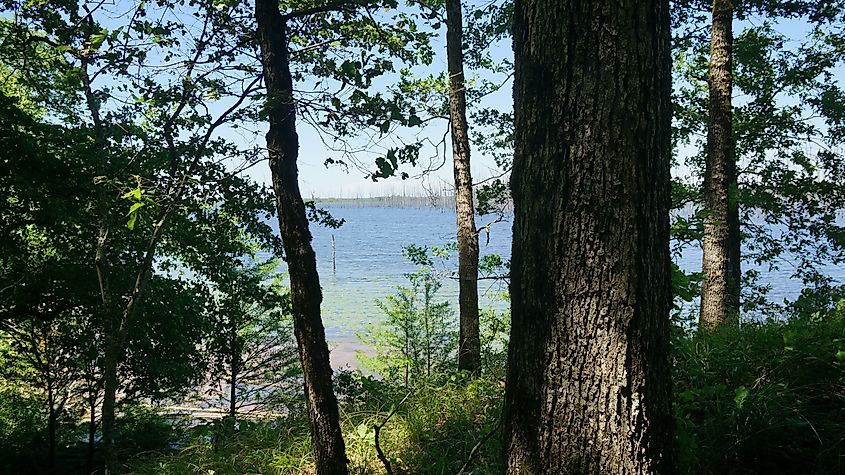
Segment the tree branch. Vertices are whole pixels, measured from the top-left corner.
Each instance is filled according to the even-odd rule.
[[[321,6],[298,10],[283,15],[283,21],[287,21],[293,19],[320,13],[324,13],[347,10],[351,7],[364,7],[375,6],[377,2],[370,0],[340,0],[342,1],[331,2]]]

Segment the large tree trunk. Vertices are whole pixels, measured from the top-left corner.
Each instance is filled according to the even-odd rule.
[[[622,0],[611,5],[599,0],[525,0],[516,2],[514,29],[515,71],[515,151],[512,186],[515,211],[511,276],[512,323],[505,404],[505,440],[507,474],[660,474],[674,471],[669,352],[669,313],[671,302],[669,242],[670,174],[670,110],[669,0]]]
[[[705,210],[704,227],[700,328],[711,328],[724,324],[737,324],[739,317],[741,265],[736,161],[734,157],[734,144],[732,134],[732,31],[733,9],[731,0],[713,0],[709,90],[708,144],[704,183]]]
[[[318,475],[347,474],[345,447],[339,421],[339,410],[332,386],[332,371],[320,311],[322,296],[305,208],[298,185],[298,138],[295,122],[295,106],[292,94],[293,86],[289,62],[286,19],[280,14],[278,2],[274,0],[256,0],[255,11],[268,101],[269,129],[266,138],[280,227],[290,278],[294,329],[304,376],[306,401],[309,414],[313,451]]]
[[[457,229],[460,327],[458,369],[478,374],[481,368],[479,324],[478,285],[478,269],[479,249],[478,236],[475,224],[472,182],[470,164],[470,151],[466,113],[466,100],[462,45],[462,12],[460,0],[446,0],[447,34],[446,41],[450,96],[451,135],[452,141]]]

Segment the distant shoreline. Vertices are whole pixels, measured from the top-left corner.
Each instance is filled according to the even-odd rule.
[[[403,196],[399,195],[391,196],[348,198],[312,198],[317,205],[322,206],[353,207],[394,207],[417,208],[454,208],[454,195],[443,195],[421,196]]]
[[[329,197],[313,197],[309,199],[319,206],[326,206],[356,208],[372,207],[377,208],[409,208],[454,210],[455,206],[454,195],[443,192],[439,194],[433,194],[429,196],[413,196],[393,195],[369,197],[339,198]],[[699,211],[694,203],[688,202],[684,206],[669,210],[672,217],[679,215],[689,217]],[[845,210],[840,210],[837,214],[837,219],[845,221]],[[512,212],[512,202],[507,205],[507,211]],[[758,212],[754,216],[761,217],[762,213]]]

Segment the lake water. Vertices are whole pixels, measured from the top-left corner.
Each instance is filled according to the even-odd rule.
[[[417,268],[402,257],[402,248],[407,245],[430,246],[446,244],[455,240],[455,213],[449,209],[429,207],[409,208],[363,206],[327,206],[334,217],[345,219],[345,223],[340,229],[329,229],[312,224],[313,240],[323,292],[323,317],[328,339],[333,346],[333,358],[337,366],[354,356],[354,351],[362,348],[354,336],[369,324],[384,319],[375,301],[393,292],[398,285],[408,285],[406,274],[414,272]],[[778,303],[798,297],[802,287],[801,281],[791,278],[791,270],[785,265],[782,270],[770,272],[767,268],[760,268],[763,283],[771,284],[769,299]],[[488,242],[485,234],[481,235],[481,255],[497,254],[508,260],[511,246],[511,222],[507,221],[493,225]],[[686,271],[701,270],[701,249],[689,248],[678,258],[678,264]],[[482,305],[502,309],[506,304],[495,298],[495,289],[490,289],[492,281],[482,281],[479,286],[482,296]],[[457,281],[445,278],[439,296],[453,303],[453,308],[457,308]],[[825,270],[840,281],[845,280],[845,269],[830,267]],[[336,269],[332,269],[332,235],[335,239]],[[476,219],[479,226],[487,223],[489,219],[481,217]],[[456,265],[454,258],[450,264]]]

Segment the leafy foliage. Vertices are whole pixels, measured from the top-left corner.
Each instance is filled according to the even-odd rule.
[[[843,227],[837,215],[845,206],[841,183],[845,182],[845,171],[839,141],[844,122],[841,98],[843,85],[836,74],[845,62],[841,32],[833,19],[841,13],[841,5],[829,3],[764,1],[738,3],[736,16],[741,22],[734,41],[734,136],[736,143],[741,231],[743,242],[743,262],[773,270],[785,267],[794,269],[793,278],[802,280],[805,285],[824,286],[829,282],[822,269],[825,265],[841,263],[845,255],[842,239]],[[695,2],[677,2],[684,7],[676,10],[674,59],[675,101],[674,134],[678,167],[673,196],[676,208],[693,208],[693,213],[677,212],[672,234],[683,243],[701,240],[700,189],[706,152],[708,40],[705,17],[709,6]],[[761,296],[768,289],[756,284],[757,273],[750,271],[744,277],[743,297],[745,310],[776,310]]]
[[[465,462],[472,473],[492,474],[501,472],[500,449],[496,436],[485,440],[486,436],[497,431],[503,389],[499,384],[485,380],[466,381],[456,378],[441,384],[424,384],[406,398],[389,385],[374,379],[355,375],[346,375],[347,381],[339,393],[343,402],[343,427],[351,471],[355,473],[383,473],[384,468],[376,456],[374,426],[381,425],[380,444],[395,473],[416,474],[456,473]],[[221,445],[214,444],[220,425],[214,423],[197,427],[189,431],[190,441],[177,453],[145,454],[135,460],[128,472],[134,474],[157,474],[212,473],[220,474],[265,473],[298,474],[313,470],[309,457],[307,420],[294,415],[283,419],[241,423],[241,428]],[[469,454],[480,441],[485,441],[470,461]]]
[[[135,473],[303,473],[311,469],[308,429],[302,410],[288,320],[289,297],[274,272],[283,250],[269,223],[276,210],[271,190],[242,173],[263,158],[264,151],[252,145],[269,102],[294,99],[299,116],[334,150],[326,164],[357,164],[369,179],[410,178],[409,167],[435,167],[422,158],[433,143],[428,133],[448,115],[447,75],[432,70],[443,20],[441,0],[339,2],[343,8],[308,0],[281,1],[291,29],[290,58],[296,84],[293,98],[265,96],[262,89],[250,4],[231,0],[162,1],[109,4],[6,1],[0,5],[0,186],[0,470],[45,469],[51,435],[67,470],[81,470],[84,435],[98,436],[106,343],[119,334],[118,444],[127,455],[153,451],[132,465]],[[775,319],[708,334],[690,332],[680,309],[697,298],[700,275],[672,267],[678,323],[674,330],[675,411],[683,468],[688,473],[836,473],[843,446],[845,291],[822,270],[845,259],[845,231],[839,214],[845,205],[845,164],[840,146],[845,135],[845,99],[840,78],[844,57],[841,2],[758,0],[736,2],[735,125],[746,262],[762,266],[747,272],[745,307],[768,310]],[[420,270],[379,304],[386,321],[361,337],[376,353],[361,357],[380,378],[344,373],[336,381],[344,409],[344,429],[353,469],[369,473],[383,470],[375,454],[375,425],[381,425],[381,445],[395,471],[403,473],[457,473],[475,445],[491,434],[467,467],[475,473],[500,473],[498,424],[510,315],[485,309],[481,314],[484,374],[472,382],[453,372],[456,343],[454,313],[439,292],[453,244],[429,249],[410,246],[405,254]],[[514,3],[508,0],[467,4],[464,53],[474,146],[478,153],[493,159],[501,174],[476,185],[479,214],[499,216],[509,207],[507,176],[513,148],[513,113],[488,99],[510,86],[512,64],[506,52]],[[677,253],[701,241],[700,193],[707,109],[708,1],[675,1],[675,173],[673,231]],[[259,401],[288,414],[279,420],[226,419],[188,428],[181,418],[150,406],[179,401],[226,379],[236,372],[236,406]],[[784,306],[770,305],[753,283],[759,273],[788,264],[806,287],[798,299]],[[481,278],[506,278],[509,264],[496,255],[481,258]],[[306,206],[312,222],[335,228],[344,223],[310,202]],[[95,263],[102,229],[108,285],[101,286]],[[115,308],[103,304],[106,292]]]
[[[749,324],[739,329],[721,329],[715,332],[679,333],[674,342],[675,413],[683,467],[686,473],[838,473],[838,458],[843,449],[842,431],[845,426],[845,339],[845,300],[840,300],[831,312],[816,315],[796,314],[787,321]]]
[[[371,357],[364,353],[359,353],[359,358],[364,366],[382,376],[388,381],[408,387],[444,374],[454,367],[457,347],[457,334],[454,322],[454,313],[447,301],[437,300],[437,293],[442,284],[431,267],[423,266],[420,270],[407,276],[411,287],[399,287],[396,293],[376,303],[386,316],[385,322],[375,325],[369,332],[358,335],[362,341],[373,348],[375,355]]]
[[[207,344],[211,365],[210,382],[218,388],[220,403],[227,403],[228,416],[233,418],[251,411],[291,411],[291,405],[301,403],[295,393],[300,389],[300,370],[291,328],[289,292],[281,288],[281,279],[275,272],[278,262],[272,260],[266,263],[238,265],[228,271],[232,274],[216,287],[212,300],[211,330]]]
[[[36,462],[41,455],[37,447],[42,446],[47,423],[41,408],[42,404],[40,400],[32,395],[28,395],[19,389],[4,385],[0,391],[0,438],[3,442],[0,446],[0,467],[5,472],[11,472],[17,468],[26,465],[37,466]]]

